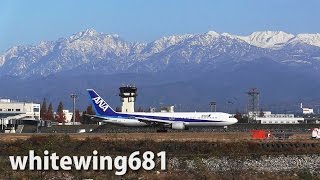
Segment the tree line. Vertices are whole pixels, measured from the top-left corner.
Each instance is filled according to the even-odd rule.
[[[53,106],[51,102],[50,103],[48,107],[47,106],[46,98],[44,98],[41,107],[40,112],[40,116],[42,120],[49,120],[53,122],[61,123],[65,123],[66,119],[64,112],[63,114],[64,107],[62,101],[59,102],[57,109],[55,114],[54,115]],[[80,122],[83,124],[96,124],[97,122],[92,120],[88,115],[95,115],[95,113],[91,105],[90,105],[82,112],[82,116],[80,110],[78,109],[75,110],[75,120],[76,122]]]
[[[56,114],[54,114],[53,107],[52,103],[50,102],[48,108],[47,105],[46,98],[44,98],[41,107],[40,112],[40,116],[42,120],[49,120],[53,122],[61,123],[65,123],[66,119],[66,118],[63,112],[64,107],[62,101],[59,102],[56,112]],[[88,105],[86,109],[81,113],[79,109],[76,109],[75,112],[75,121],[84,124],[95,124],[98,122],[91,119],[90,115],[94,115],[96,114],[91,105]],[[150,108],[145,110],[140,106],[137,110],[137,112],[150,112]],[[116,107],[115,111],[120,112],[121,112],[121,108],[120,107]]]

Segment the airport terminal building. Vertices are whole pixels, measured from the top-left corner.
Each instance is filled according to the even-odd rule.
[[[36,122],[40,121],[41,117],[40,116],[40,104],[35,103],[31,102],[30,103],[26,102],[22,102],[14,101],[10,99],[0,99],[0,123],[3,127],[9,124],[23,124],[28,123],[28,122],[32,124]]]

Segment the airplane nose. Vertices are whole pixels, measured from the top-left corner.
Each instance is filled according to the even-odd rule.
[[[238,121],[236,118],[232,118],[232,122],[235,123],[239,122]]]

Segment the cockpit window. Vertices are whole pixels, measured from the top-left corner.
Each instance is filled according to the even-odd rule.
[[[229,118],[233,118],[235,117],[231,115],[230,117],[229,115]]]

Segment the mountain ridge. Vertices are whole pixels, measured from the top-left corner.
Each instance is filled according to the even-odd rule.
[[[85,88],[93,88],[106,95],[110,104],[115,106],[119,105],[119,98],[115,95],[119,86],[127,84],[136,84],[140,93],[137,103],[147,107],[159,105],[159,103],[172,104],[183,104],[182,109],[190,111],[197,110],[207,111],[209,102],[213,100],[217,101],[221,110],[229,111],[224,103],[231,100],[237,108],[245,109],[246,97],[245,93],[249,88],[256,87],[261,91],[261,104],[274,104],[279,102],[291,105],[292,109],[299,110],[299,104],[292,104],[292,102],[310,102],[320,98],[315,90],[320,88],[320,84],[317,80],[320,75],[320,47],[313,45],[318,43],[317,34],[309,35],[293,35],[283,32],[257,32],[248,36],[251,44],[235,35],[211,31],[204,33],[166,36],[147,43],[125,41],[118,35],[97,32],[93,28],[70,36],[53,41],[43,41],[36,45],[14,46],[0,56],[0,81],[4,88],[0,88],[0,96],[16,99],[25,99],[41,101],[44,96],[55,104],[64,99],[67,107],[71,107],[72,103],[68,99],[71,92],[79,94],[78,104],[83,108],[88,104]],[[252,45],[257,42],[259,46]],[[267,107],[270,111],[272,106]]]
[[[227,33],[218,33],[214,31],[210,31],[202,34],[190,34],[166,36],[148,43],[132,42],[127,42],[117,35],[113,35],[105,33],[100,33],[93,29],[88,29],[65,38],[61,38],[56,41],[43,41],[34,46],[29,45],[25,46],[15,46],[7,50],[4,54],[0,55],[0,76],[11,75],[26,78],[33,76],[47,76],[51,74],[74,69],[82,73],[84,73],[90,70],[103,72],[109,74],[128,72],[137,72],[141,71],[150,72],[164,71],[163,67],[170,67],[167,65],[178,66],[182,64],[187,65],[189,70],[193,66],[197,68],[202,64],[219,67],[219,62],[224,63],[223,56],[226,62],[232,60],[236,63],[244,61],[250,61],[264,57],[275,59],[280,63],[295,64],[315,64],[317,70],[320,67],[318,61],[320,57],[320,34],[302,34],[294,35],[280,31],[267,31],[255,32],[247,36],[232,35]]]

